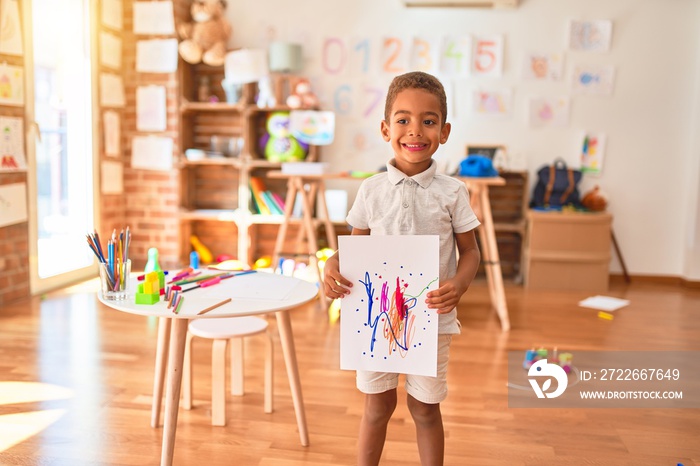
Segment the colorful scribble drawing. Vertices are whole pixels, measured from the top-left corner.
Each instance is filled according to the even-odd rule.
[[[439,316],[436,310],[428,308],[425,299],[426,293],[439,287],[439,237],[434,235],[342,235],[338,238],[341,257],[341,273],[355,285],[341,303],[340,332],[340,367],[344,370],[358,370],[435,376],[437,372],[437,352]]]
[[[376,289],[369,272],[365,272],[364,280],[359,280],[364,286],[367,298],[366,305],[366,322],[363,324],[371,329],[371,333],[369,345],[369,352],[373,356],[377,342],[377,333],[381,330],[380,336],[387,342],[386,351],[386,357],[398,354],[402,359],[407,355],[415,337],[415,326],[416,316],[414,310],[419,298],[437,278],[431,281],[426,286],[422,287],[417,295],[408,295],[409,284],[397,276],[395,280],[395,284],[391,285],[379,275],[375,274],[381,283],[381,296],[375,297]],[[379,309],[374,306],[377,300]]]

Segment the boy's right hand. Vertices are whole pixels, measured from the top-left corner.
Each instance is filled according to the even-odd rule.
[[[325,295],[331,299],[341,298],[350,293],[349,288],[353,286],[352,283],[341,275],[339,269],[339,260],[337,252],[327,260],[324,267],[324,278],[323,282]]]

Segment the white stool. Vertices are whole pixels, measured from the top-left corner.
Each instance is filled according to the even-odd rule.
[[[267,333],[268,323],[264,318],[250,317],[218,318],[195,319],[189,322],[185,351],[182,384],[183,398],[183,408],[192,409],[192,340],[195,336],[214,340],[212,347],[212,425],[219,426],[226,425],[225,393],[226,355],[227,344],[231,341],[231,394],[240,396],[244,394],[244,378],[243,337],[250,336],[262,333]],[[273,389],[273,347],[271,337],[268,332],[266,342],[264,377],[264,412],[269,413],[273,411],[272,393]]]

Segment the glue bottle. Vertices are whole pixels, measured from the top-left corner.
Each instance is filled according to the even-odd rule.
[[[153,247],[148,250],[148,259],[146,265],[144,269],[144,273],[147,273],[155,271],[163,271],[159,264],[158,259],[159,253],[157,248]]]

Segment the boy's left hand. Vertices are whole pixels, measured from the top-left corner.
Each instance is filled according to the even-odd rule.
[[[441,284],[437,290],[430,291],[426,296],[426,303],[430,309],[437,309],[438,314],[448,313],[457,305],[462,295],[466,292],[466,288],[462,287],[458,287],[452,279],[450,279]]]

